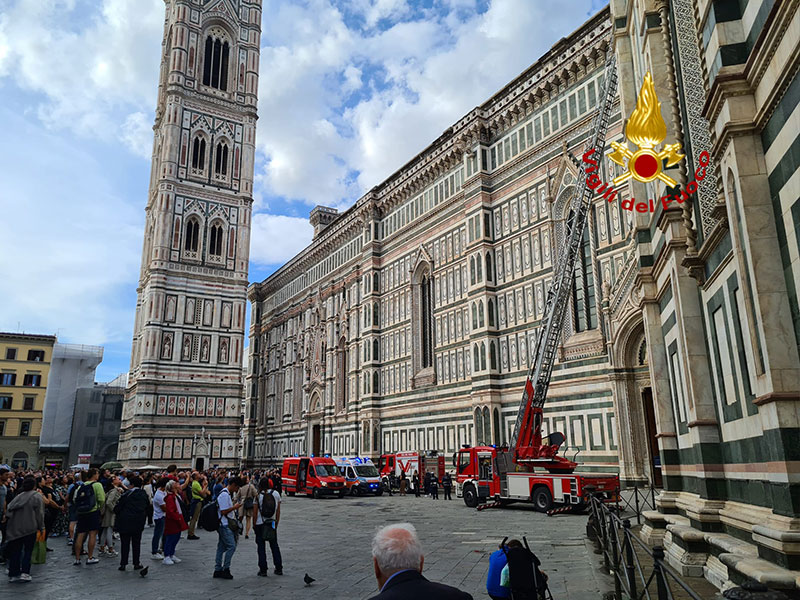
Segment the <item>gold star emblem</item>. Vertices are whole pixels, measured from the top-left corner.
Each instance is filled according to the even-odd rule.
[[[649,70],[644,79],[637,102],[626,127],[627,138],[638,147],[637,151],[631,152],[626,143],[610,142],[614,151],[608,156],[611,160],[627,169],[624,173],[614,179],[613,184],[618,185],[631,177],[643,183],[659,179],[671,187],[676,186],[676,181],[663,172],[663,161],[667,160],[667,167],[671,167],[683,159],[684,155],[680,154],[681,144],[677,143],[665,145],[659,153],[654,149],[666,138],[666,125],[661,115],[659,102]]]

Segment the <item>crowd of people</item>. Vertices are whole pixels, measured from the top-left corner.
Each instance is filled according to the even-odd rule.
[[[130,562],[134,571],[144,571],[141,549],[145,528],[152,528],[152,537],[149,541],[151,558],[169,567],[181,563],[176,551],[182,532],[187,531],[186,541],[201,539],[195,534],[205,506],[208,514],[206,529],[216,530],[218,538],[214,578],[232,579],[231,562],[241,535],[249,539],[252,533],[257,545],[259,576],[268,576],[266,545],[270,546],[275,574],[283,575],[283,568],[277,533],[280,518],[281,480],[278,470],[246,472],[236,475],[224,470],[204,471],[179,471],[174,464],[162,472],[109,471],[92,468],[69,473],[37,471],[15,472],[0,467],[0,563],[7,565],[10,583],[28,583],[36,543],[49,544],[52,538],[64,536],[72,547],[75,567],[98,564],[103,557],[119,557],[119,571],[127,571]]]
[[[226,471],[179,471],[173,464],[163,472],[101,471],[95,468],[68,474],[40,472],[16,473],[0,468],[0,562],[7,564],[10,583],[29,583],[34,545],[63,535],[73,549],[75,567],[100,563],[99,557],[119,557],[119,571],[126,571],[130,562],[133,571],[147,572],[142,560],[141,547],[144,530],[151,527],[150,556],[168,567],[182,563],[176,551],[183,532],[187,531],[186,541],[201,539],[195,534],[198,526],[218,532],[213,578],[232,580],[231,563],[241,536],[255,538],[258,560],[258,576],[269,576],[266,547],[269,543],[275,575],[284,574],[277,533],[281,515],[281,479],[278,470],[233,474]],[[414,526],[404,523],[381,527],[372,540],[373,566],[379,592],[373,599],[426,598],[469,600],[472,596],[451,586],[430,581],[422,575],[424,555]],[[491,556],[486,587],[492,600],[513,597],[509,571],[513,552],[524,552],[519,541],[511,540]],[[439,480],[434,473],[426,473],[421,480],[416,471],[410,479],[416,497],[424,493],[438,499]],[[546,576],[538,570],[539,562],[528,550],[522,561],[531,563],[538,577],[546,583]],[[446,500],[450,497],[451,476],[445,472],[441,481]],[[407,480],[404,473],[397,482],[401,494],[405,494]]]
[[[439,486],[443,487],[444,497],[445,500],[452,500],[452,490],[453,480],[451,474],[445,470],[440,480],[436,473],[431,471],[426,471],[421,478],[418,471],[414,471],[410,478],[411,490],[417,498],[423,495],[427,496],[433,499],[439,499]],[[405,471],[402,471],[399,477],[392,473],[388,477],[388,484],[386,488],[390,496],[393,495],[393,490],[398,489],[400,495],[406,495],[408,490],[409,479]]]

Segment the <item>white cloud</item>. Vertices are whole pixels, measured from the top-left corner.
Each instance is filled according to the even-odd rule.
[[[252,263],[263,265],[283,264],[311,243],[313,231],[308,219],[263,213],[253,214],[251,230],[251,238],[250,259]]]
[[[120,136],[122,141],[138,156],[147,159],[152,156],[153,140],[153,136],[152,121],[149,115],[141,112],[138,112],[129,114],[122,126]]]
[[[135,302],[135,285],[141,253],[143,212],[140,207],[129,205],[119,197],[103,166],[81,148],[37,126],[33,126],[5,109],[0,109],[0,118],[5,132],[16,144],[0,144],[0,164],[14,166],[4,172],[0,198],[0,209],[5,216],[0,222],[0,296],[3,300],[0,312],[0,330],[17,331],[17,323],[26,331],[59,333],[59,340],[101,345],[110,341],[130,340]]]

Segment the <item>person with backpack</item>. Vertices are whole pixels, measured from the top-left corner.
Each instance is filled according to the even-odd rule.
[[[281,498],[279,493],[274,488],[270,477],[260,479],[258,495],[254,507],[254,516],[255,522],[254,531],[257,548],[259,569],[257,575],[267,577],[268,569],[265,544],[269,542],[274,564],[274,573],[282,576],[282,559],[277,540],[277,529],[280,518],[280,508]]]
[[[215,568],[213,578],[233,579],[230,569],[232,557],[235,552],[237,543],[237,537],[241,529],[241,525],[236,518],[236,513],[242,505],[241,503],[234,504],[232,498],[238,491],[242,483],[238,477],[231,477],[226,488],[225,486],[217,497],[217,514],[219,521],[217,532],[219,537],[216,554]]]
[[[21,490],[7,506],[4,518],[6,522],[6,544],[5,553],[8,558],[8,568],[9,582],[31,582],[30,574],[32,553],[36,539],[37,532],[44,531],[45,513],[45,505],[43,497],[36,489],[37,485],[36,481],[31,475],[23,480]]]
[[[169,480],[165,477],[160,477],[156,484],[156,490],[153,497],[153,510],[154,528],[151,548],[153,560],[163,560],[164,556],[160,551],[160,546],[163,542],[164,529],[166,516],[164,511],[165,507],[166,485]]]
[[[240,513],[240,520],[244,522],[245,530],[245,539],[249,539],[249,532],[252,526],[255,501],[257,494],[256,488],[252,482],[248,482],[247,476],[242,476],[243,487],[239,489],[238,500],[242,505]]]
[[[69,535],[68,545],[73,545],[75,537],[75,531],[77,523],[77,511],[75,505],[75,494],[78,488],[83,484],[80,473],[75,473],[74,480],[72,484],[68,488],[67,495],[68,517],[69,522],[68,537]]]
[[[94,552],[98,533],[101,527],[101,510],[105,503],[105,493],[102,486],[98,480],[99,475],[97,468],[90,468],[86,473],[86,483],[79,487],[75,495],[75,505],[78,518],[76,529],[76,541],[74,545],[75,555],[74,565],[79,567],[82,563],[80,558],[83,542],[88,533],[88,548],[87,565],[99,563],[99,559],[94,557]]]
[[[116,520],[116,531],[120,534],[121,548],[120,571],[126,571],[130,550],[132,546],[133,570],[143,569],[140,559],[141,536],[145,525],[149,500],[146,493],[142,488],[142,479],[132,474],[129,479],[131,488],[122,494],[114,509]]]

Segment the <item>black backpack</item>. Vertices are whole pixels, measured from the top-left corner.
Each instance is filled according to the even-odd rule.
[[[266,491],[263,495],[263,497],[259,511],[263,520],[271,520],[275,514],[277,506],[273,493],[270,491]]]
[[[218,502],[215,500],[205,505],[202,509],[198,519],[198,525],[203,529],[207,531],[218,531],[220,524],[220,520],[218,514]]]
[[[78,514],[88,514],[96,510],[96,505],[97,501],[94,489],[94,484],[91,482],[87,482],[79,487],[78,491],[74,494],[74,503]]]

